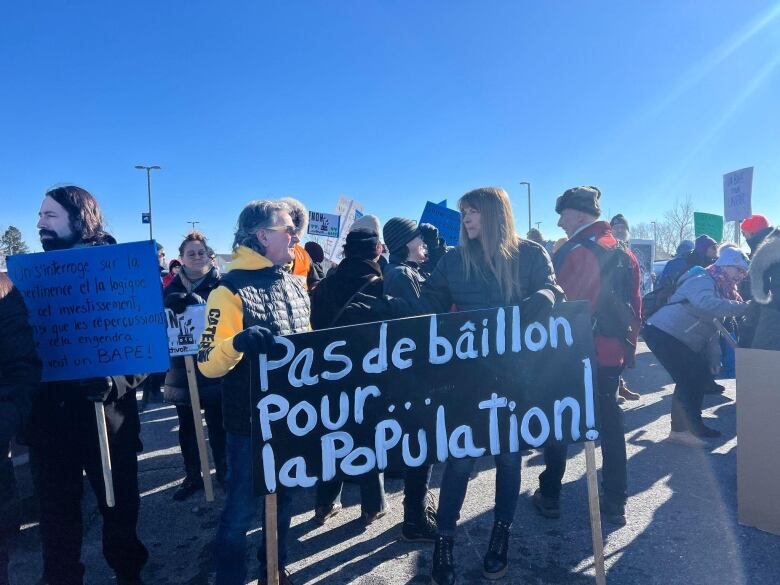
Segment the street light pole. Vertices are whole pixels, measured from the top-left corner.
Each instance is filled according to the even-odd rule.
[[[197,221],[189,221],[186,223],[190,223],[192,226],[192,231],[195,231],[196,227],[195,226],[201,222]]]
[[[656,249],[656,255],[657,253],[657,225],[656,221],[651,221],[652,227],[653,225],[654,241],[654,246]]]
[[[528,229],[530,232],[532,224],[531,203],[531,183],[524,181],[519,183],[520,185],[524,185],[527,187],[528,203]]]
[[[542,222],[540,221],[536,222],[534,222],[536,226],[537,230],[541,229],[540,228],[540,226]]]
[[[148,210],[149,238],[151,241],[153,238],[152,203],[151,188],[151,170],[161,170],[161,167],[156,165],[149,166],[141,165],[136,165],[135,168],[141,170],[145,170],[147,175]]]

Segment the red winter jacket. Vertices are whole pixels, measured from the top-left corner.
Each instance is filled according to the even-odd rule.
[[[562,264],[555,272],[559,284],[563,289],[568,300],[588,300],[593,311],[601,291],[601,276],[598,260],[595,254],[583,246],[574,246],[568,253]],[[604,366],[624,366],[633,367],[635,350],[620,339],[600,336],[594,338],[598,364]],[[607,221],[598,221],[581,231],[571,238],[572,243],[589,239],[608,249],[616,248],[617,242],[612,233],[610,225]],[[632,330],[633,342],[637,342],[641,320],[640,272],[638,263],[633,255],[629,252],[632,261],[633,279],[631,304],[637,318]]]

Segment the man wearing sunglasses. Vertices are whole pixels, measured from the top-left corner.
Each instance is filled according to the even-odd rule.
[[[298,333],[309,329],[310,307],[303,280],[289,273],[285,268],[294,258],[294,246],[299,242],[298,229],[291,218],[292,207],[284,201],[255,200],[249,203],[240,214],[233,244],[233,259],[218,286],[209,296],[206,309],[208,324],[200,340],[199,369],[207,378],[223,377],[223,412],[228,470],[226,486],[227,496],[216,538],[216,585],[242,585],[246,583],[247,569],[245,558],[247,529],[263,500],[253,495],[251,451],[250,360],[262,353],[267,353],[274,344],[274,336]],[[283,585],[292,585],[285,568],[287,553],[287,535],[291,518],[291,496],[289,491],[279,490],[278,497],[279,582]],[[264,543],[258,552],[260,583],[265,583],[266,557]]]

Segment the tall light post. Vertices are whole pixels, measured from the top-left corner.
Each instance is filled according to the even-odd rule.
[[[652,221],[649,223],[651,223],[653,227],[654,241],[654,246],[656,250],[656,255],[657,253],[657,225],[656,221]]]
[[[192,231],[195,231],[196,227],[196,223],[197,224],[201,223],[198,221],[188,221],[187,223],[191,224],[192,226]]]
[[[530,232],[532,226],[531,205],[531,183],[524,181],[519,183],[520,185],[524,185],[527,187],[528,203],[528,229]]]
[[[540,228],[540,226],[542,222],[540,221],[536,222],[534,222],[536,226],[537,230],[541,229]]]
[[[136,165],[135,168],[141,170],[145,170],[147,175],[148,206],[148,215],[147,213],[149,228],[149,239],[153,240],[152,208],[151,187],[151,170],[161,170],[161,167],[156,165],[149,166],[141,165]],[[142,223],[144,218],[142,214]]]

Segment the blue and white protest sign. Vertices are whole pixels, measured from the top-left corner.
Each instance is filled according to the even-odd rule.
[[[752,215],[752,206],[751,201],[752,195],[753,167],[749,167],[723,175],[724,199],[724,221],[740,221]]]
[[[168,344],[169,354],[174,356],[197,355],[199,340],[205,326],[205,304],[189,305],[183,313],[177,314],[166,308]]]
[[[43,381],[50,381],[166,371],[169,367],[168,343],[159,268],[155,243],[151,241],[92,247],[13,256],[8,258],[9,277],[22,294],[30,314],[30,323],[34,330],[39,355],[43,363]]]
[[[309,222],[307,231],[308,235],[338,238],[340,233],[340,216],[336,214],[332,214],[312,211],[309,211]]]
[[[428,223],[433,225],[438,228],[440,235],[445,241],[447,245],[456,246],[459,240],[460,226],[461,221],[459,212],[438,204],[428,201],[421,216],[420,223]]]

